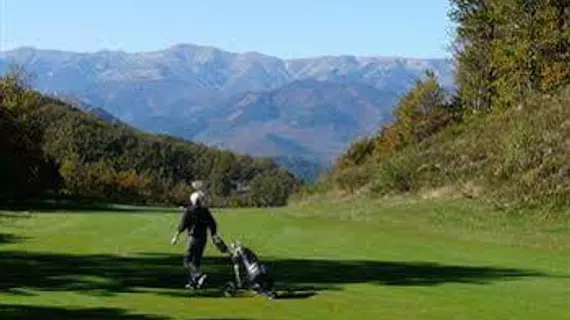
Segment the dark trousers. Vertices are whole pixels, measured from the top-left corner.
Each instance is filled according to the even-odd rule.
[[[206,238],[199,237],[198,238],[191,236],[189,240],[186,253],[184,257],[184,266],[188,269],[191,274],[198,273],[200,268],[205,246],[206,246]]]

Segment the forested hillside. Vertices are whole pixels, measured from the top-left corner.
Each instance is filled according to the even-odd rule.
[[[394,122],[381,128],[375,136],[355,142],[336,163],[332,172],[321,180],[316,190],[324,192],[337,191],[370,195],[374,197],[393,194],[414,194],[429,197],[464,197],[488,200],[501,207],[527,208],[532,207],[552,210],[570,205],[570,168],[567,161],[570,156],[570,97],[567,88],[570,77],[570,4],[566,1],[547,0],[535,1],[501,0],[453,0],[450,16],[458,26],[453,44],[457,72],[456,79],[457,91],[451,95],[445,95],[436,76],[430,73],[405,95],[394,110]]]
[[[289,195],[297,189],[301,182],[288,172],[280,168],[271,160],[240,155],[171,137],[143,133],[125,125],[108,123],[91,114],[73,107],[59,100],[44,96],[29,88],[20,72],[11,72],[0,79],[0,201],[27,200],[32,198],[61,196],[110,202],[125,203],[184,203],[191,191],[190,183],[197,179],[204,180],[209,191],[211,204],[217,206],[275,206],[284,205]]]

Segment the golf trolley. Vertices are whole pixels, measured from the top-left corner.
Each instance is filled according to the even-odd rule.
[[[274,282],[269,273],[267,268],[250,249],[238,243],[231,243],[228,247],[220,236],[216,236],[213,240],[215,246],[220,252],[228,255],[233,265],[234,280],[227,282],[224,287],[224,295],[231,297],[236,295],[238,290],[252,290],[271,299],[277,297],[274,287]],[[246,277],[242,277],[241,268],[245,271]]]

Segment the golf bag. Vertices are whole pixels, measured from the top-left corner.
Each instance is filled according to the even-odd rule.
[[[221,237],[218,236],[213,239],[216,248],[222,253],[228,254],[233,265],[234,276],[234,280],[227,283],[224,288],[224,293],[228,296],[235,296],[237,290],[244,289],[248,289],[253,290],[260,294],[267,296],[271,299],[276,297],[276,293],[274,289],[274,281],[271,276],[267,267],[260,260],[255,253],[248,248],[236,243],[231,243],[229,248],[225,243]],[[244,271],[246,277],[242,277],[242,270]]]

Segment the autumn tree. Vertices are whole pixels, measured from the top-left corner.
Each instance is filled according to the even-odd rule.
[[[425,79],[418,80],[415,86],[406,94],[401,99],[396,106],[393,112],[394,118],[394,122],[381,130],[374,149],[376,156],[381,158],[393,153],[409,145],[416,144],[428,138],[448,125],[454,118],[453,110],[447,101],[445,92],[439,83],[435,74],[430,71],[426,71]]]
[[[541,12],[541,19],[536,37],[538,54],[540,58],[539,64],[540,74],[542,78],[540,89],[544,92],[551,92],[559,88],[568,84],[570,80],[570,49],[570,2],[563,0],[544,0],[543,10]]]

